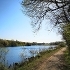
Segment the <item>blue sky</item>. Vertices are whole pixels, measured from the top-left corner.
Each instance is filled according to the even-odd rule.
[[[44,20],[42,24],[43,24],[41,29],[36,33],[33,33],[33,29],[30,24],[31,21],[29,17],[23,14],[21,10],[22,10],[21,3],[22,0],[0,0],[0,38],[2,39],[17,40],[27,42],[50,42],[61,41],[61,37],[62,39],[61,35],[60,35],[56,33],[56,29],[54,29],[51,31],[49,31],[49,29],[52,30],[49,28],[52,28],[53,27],[45,23],[49,23],[49,22]]]

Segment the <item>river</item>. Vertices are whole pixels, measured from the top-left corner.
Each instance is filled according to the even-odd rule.
[[[33,56],[35,57],[38,53],[39,55],[39,52],[45,51],[52,47],[54,48],[56,46],[51,45],[53,46],[45,46],[41,45],[43,46],[36,45],[34,46],[23,46],[13,47],[9,47],[3,48],[5,47],[1,48],[0,49],[0,53],[1,59],[0,57],[0,62],[2,62],[6,65],[10,65],[11,64],[12,65],[14,63],[21,63],[23,60],[24,62],[26,58],[29,58]]]

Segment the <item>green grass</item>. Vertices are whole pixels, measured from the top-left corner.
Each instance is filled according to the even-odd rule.
[[[69,55],[68,50],[66,50],[64,55],[65,59],[64,58],[65,64],[64,70],[70,70],[70,53]]]
[[[7,70],[9,69],[0,63],[0,70]]]

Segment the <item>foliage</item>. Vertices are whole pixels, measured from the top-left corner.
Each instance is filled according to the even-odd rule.
[[[25,46],[38,45],[58,45],[59,43],[63,43],[61,41],[48,43],[43,43],[31,42],[33,43],[27,42],[16,41],[18,40],[14,41],[15,40],[6,40],[0,39],[0,47],[8,47],[21,46]]]
[[[10,70],[8,68],[1,64],[0,65],[0,70]]]
[[[69,52],[70,54],[70,24],[68,22],[66,25],[65,23],[62,27],[62,31],[61,32],[64,40],[65,40],[68,47]]]
[[[37,31],[41,26],[41,24],[42,20],[46,19],[50,20],[52,24],[56,25],[62,23],[70,22],[70,0],[23,0],[21,4],[22,4],[23,12],[31,18],[31,21],[33,19],[32,23],[33,27],[37,28]]]
[[[64,42],[62,41],[58,41],[49,43],[51,45],[55,45],[64,44]]]
[[[22,42],[11,40],[6,40],[0,39],[0,47],[8,47],[9,45],[9,47],[13,46],[11,47],[16,46],[18,46],[21,45],[19,46],[24,45],[24,42]]]
[[[25,46],[38,45],[45,45],[45,43],[41,43],[33,42],[32,43],[28,42],[23,42],[19,41],[15,40],[17,41],[11,40],[6,40],[0,39],[0,47],[8,47],[21,46]]]
[[[0,39],[0,47],[8,47],[21,46],[28,46],[32,45],[32,43],[26,42],[17,41],[16,39],[16,41],[12,40],[6,40]]]
[[[65,47],[67,45],[63,42],[58,45],[61,47]]]
[[[64,55],[65,57],[64,62],[65,60],[65,64],[66,66],[64,70],[70,70],[70,56],[68,52],[68,50],[66,50]]]

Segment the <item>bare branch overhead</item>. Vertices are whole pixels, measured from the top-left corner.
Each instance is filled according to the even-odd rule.
[[[39,30],[42,20],[44,20],[45,17],[45,19],[49,19],[53,22],[51,23],[55,25],[62,23],[70,22],[70,0],[23,0],[21,4],[22,4],[23,9],[24,13],[30,17],[31,19],[32,17],[32,25],[35,27],[39,26],[39,28],[38,28]]]

